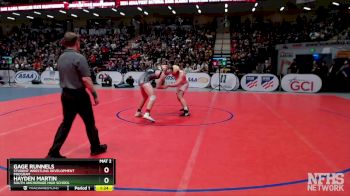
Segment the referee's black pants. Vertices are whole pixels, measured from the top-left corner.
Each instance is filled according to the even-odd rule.
[[[70,89],[64,88],[62,91],[61,99],[63,110],[64,119],[58,129],[54,139],[54,142],[49,152],[50,155],[57,155],[66,139],[71,128],[73,122],[77,114],[81,116],[86,128],[87,135],[91,145],[91,151],[99,147],[100,143],[98,131],[95,125],[94,114],[93,115],[92,105],[88,94],[85,89]]]

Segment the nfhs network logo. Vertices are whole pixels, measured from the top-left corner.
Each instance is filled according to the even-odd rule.
[[[307,190],[310,191],[329,191],[333,192],[340,191],[344,191],[344,173],[308,173],[308,183]]]

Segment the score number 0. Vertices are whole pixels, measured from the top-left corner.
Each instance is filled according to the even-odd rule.
[[[104,167],[104,173],[107,173],[105,174],[109,173],[109,168],[108,167]],[[109,178],[107,177],[104,178],[104,183],[107,183],[105,184],[109,183]]]

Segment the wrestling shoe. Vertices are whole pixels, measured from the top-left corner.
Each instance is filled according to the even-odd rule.
[[[138,112],[138,110],[135,114],[135,117],[142,117],[142,112]]]
[[[190,116],[190,114],[188,110],[183,110],[183,113],[179,116]]]
[[[149,113],[145,113],[143,116],[143,118],[148,120],[152,122],[155,122],[155,120],[151,117]]]

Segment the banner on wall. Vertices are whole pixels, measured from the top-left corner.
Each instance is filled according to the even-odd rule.
[[[16,73],[12,70],[0,70],[0,75],[1,81],[5,82],[6,84],[9,81],[13,83],[14,81],[15,83],[15,77]]]
[[[17,83],[30,83],[34,80],[39,80],[40,78],[39,74],[35,71],[31,70],[32,71],[20,71],[16,72],[15,77],[16,84]]]
[[[238,77],[236,77],[236,85],[233,90],[235,91],[238,90],[238,89],[240,85],[240,83]]]
[[[100,85],[102,84],[104,79],[106,76],[110,76],[112,79],[112,84],[116,84],[117,85],[121,83],[123,77],[122,77],[121,73],[114,71],[102,71],[98,73],[96,77],[96,82]]]
[[[237,84],[238,79],[234,74],[230,73],[220,73],[220,77],[219,78],[219,73],[216,73],[212,76],[211,81],[211,87],[215,89],[219,89],[219,84],[221,85],[220,88],[223,88],[223,90],[231,90],[238,89],[239,85],[240,84]],[[220,78],[220,82],[219,80]]]
[[[41,77],[41,81],[43,84],[54,85],[58,85],[59,83],[59,72],[57,71],[45,71],[41,74],[40,79]]]
[[[282,85],[282,89],[288,92],[294,92],[311,93],[315,93],[319,91],[322,87],[322,81],[320,77],[316,75],[312,74],[288,74],[282,78],[281,85]]]
[[[199,3],[206,3],[215,2],[213,3],[222,2],[257,2],[254,0],[120,0],[120,6],[126,6],[145,5],[159,5],[178,4]],[[117,2],[116,5],[118,6]]]
[[[206,73],[187,73],[186,75],[189,82],[189,87],[194,88],[205,88],[209,85],[210,81],[210,76]]]
[[[165,85],[174,84],[176,81],[175,77],[173,75],[169,75],[167,76],[166,77],[164,85],[165,83]]]
[[[264,92],[269,92],[274,91],[278,88],[279,84],[279,80],[278,80],[277,76],[276,76],[272,74],[247,74],[243,76],[241,80],[241,85],[243,89],[247,91]]]
[[[189,83],[189,87],[194,88],[204,88],[208,86],[210,82],[210,77],[208,74],[204,73],[187,73],[186,76]],[[124,78],[124,82],[126,82],[126,79],[131,76],[134,80],[134,84],[135,86],[138,85],[138,81],[141,76],[144,72],[129,72],[125,74]],[[174,76],[170,75],[168,75],[165,80],[165,85],[167,85],[175,83],[175,79]]]
[[[189,87],[192,88],[205,88],[209,85],[210,81],[211,80],[209,75],[205,73],[187,73],[186,76],[189,83]],[[175,83],[176,81],[175,77],[172,75],[168,75],[165,80],[165,84],[167,85]]]
[[[142,74],[146,72],[127,72],[124,76],[124,81],[126,84],[126,79],[130,77],[131,76],[134,80],[134,86],[138,86],[138,81]]]

